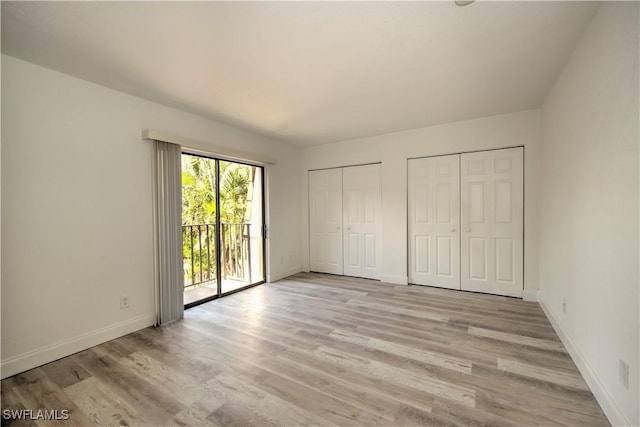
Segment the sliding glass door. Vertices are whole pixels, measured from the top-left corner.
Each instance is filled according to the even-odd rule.
[[[264,171],[262,167],[187,154],[182,154],[182,219],[184,282],[184,300],[185,308],[264,282]]]

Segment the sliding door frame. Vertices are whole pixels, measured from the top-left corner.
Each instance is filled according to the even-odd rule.
[[[220,203],[220,161],[217,159],[210,159],[215,161],[215,166],[216,186],[215,190],[216,208],[216,224],[215,228],[216,238],[216,246],[215,250],[216,256],[216,297],[220,296],[222,293],[221,248],[221,226]],[[195,301],[194,304],[198,302],[199,301]]]
[[[184,305],[184,309],[188,309],[204,303],[260,285],[266,283],[266,254],[267,250],[266,245],[266,230],[267,226],[266,209],[266,167],[260,164],[226,158],[223,156],[216,156],[212,154],[206,154],[199,151],[195,152],[184,148],[180,154],[204,158],[215,162],[215,168],[216,186],[215,190],[216,204],[216,222],[214,230],[216,246],[215,250],[216,256],[216,294]],[[261,169],[262,178],[261,193],[261,210],[260,239],[262,243],[262,276],[260,280],[242,287],[222,293],[222,278],[221,245],[222,237],[221,233],[220,204],[220,162],[222,161],[239,164]]]

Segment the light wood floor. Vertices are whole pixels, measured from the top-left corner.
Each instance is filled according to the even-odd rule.
[[[187,310],[184,320],[161,328],[149,328],[2,381],[2,409],[69,409],[71,420],[40,425],[265,426],[354,426],[358,425],[511,426],[554,425],[593,426],[608,425],[603,413],[538,305],[513,299],[414,286],[395,286],[373,281],[314,274],[300,274],[273,284],[266,284]],[[30,425],[15,421],[12,425]]]

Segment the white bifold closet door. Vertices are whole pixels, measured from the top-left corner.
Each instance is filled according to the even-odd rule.
[[[460,289],[460,237],[459,226],[460,218],[459,199],[459,154],[408,160],[409,218],[409,283],[419,284],[456,289]]]
[[[375,279],[380,279],[380,237],[380,164],[309,171],[310,224],[310,271]]]
[[[517,148],[461,154],[461,226],[462,230],[461,249],[461,289],[517,297],[522,297],[523,287],[523,148]]]
[[[343,213],[344,235],[343,255],[344,261],[344,275],[374,279],[379,279],[379,260],[380,256],[378,248],[379,243],[380,209],[381,188],[380,177],[380,164],[347,167],[343,168]]]
[[[342,218],[343,212],[342,203],[343,199],[342,192],[342,168],[322,170],[309,172],[310,227],[310,269],[313,271],[343,275],[343,249]]]
[[[523,148],[506,149],[408,160],[409,278],[410,283],[518,297],[522,297],[523,285]]]

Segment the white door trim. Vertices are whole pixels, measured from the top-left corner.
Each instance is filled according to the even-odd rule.
[[[407,256],[407,261],[408,284],[417,284],[412,280],[410,260],[412,255],[411,251],[410,212],[410,204],[409,200],[410,194],[410,181],[409,161],[413,160],[429,158],[434,158],[446,156],[459,155],[462,159],[462,155],[471,153],[490,152],[514,149],[521,149],[522,163],[521,177],[522,191],[522,228],[520,236],[521,240],[521,266],[518,270],[519,279],[521,284],[520,288],[517,292],[498,290],[484,290],[468,289],[476,292],[491,293],[521,298],[525,296],[529,299],[534,299],[538,295],[533,295],[532,291],[524,289],[524,269],[526,268],[524,254],[525,213],[524,207],[525,201],[524,188],[525,166],[525,149],[524,145],[515,145],[511,146],[479,150],[474,150],[440,154],[428,156],[419,156],[407,158]],[[460,223],[461,228],[464,225]]]

